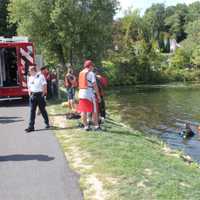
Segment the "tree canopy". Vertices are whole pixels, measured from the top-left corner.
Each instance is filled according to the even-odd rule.
[[[167,80],[174,72],[174,77],[180,79],[180,70],[184,71],[189,66],[200,68],[200,60],[199,56],[200,48],[200,24],[199,20],[200,12],[200,2],[195,2],[189,5],[183,4],[178,4],[174,6],[167,6],[164,4],[153,4],[142,16],[138,10],[133,10],[129,9],[123,18],[117,19],[113,19],[118,8],[118,0],[36,0],[32,1],[28,0],[9,0],[1,2],[2,10],[9,3],[8,9],[3,16],[9,15],[9,22],[17,25],[17,34],[28,35],[36,45],[38,51],[43,54],[47,63],[59,63],[64,66],[68,62],[80,66],[87,57],[94,60],[97,65],[104,61],[106,72],[111,79],[113,83],[131,84],[137,82],[153,82]],[[174,54],[170,54],[170,45],[172,41],[176,41],[180,44],[179,49]],[[8,20],[7,24],[1,27],[8,27]],[[6,29],[1,31],[6,33]],[[3,23],[7,17],[4,17]]]
[[[9,15],[7,7],[8,7],[9,1],[10,0],[0,0],[0,12],[1,10],[0,15],[0,35],[8,35],[6,36],[15,35],[16,33],[16,28],[15,24],[10,24],[8,18]]]
[[[32,1],[26,0],[11,0],[9,7],[9,11],[11,12],[11,22],[18,24],[18,33],[28,35],[40,48],[42,52],[49,56],[50,59],[54,58],[63,65],[66,61],[76,63],[80,62],[84,58],[91,58],[97,61],[102,59],[106,49],[111,45],[111,38],[113,17],[117,8],[117,1],[113,0],[92,0],[88,1],[82,0],[77,1],[75,0],[36,0]]]

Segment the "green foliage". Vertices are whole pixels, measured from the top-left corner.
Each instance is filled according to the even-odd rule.
[[[36,0],[32,1],[26,0],[12,0],[9,7],[11,14],[10,18],[11,22],[18,24],[18,33],[28,35],[37,45],[43,54],[48,55],[49,60],[55,60],[63,65],[67,61],[76,63],[82,62],[83,58],[91,58],[97,61],[101,60],[104,55],[105,51],[111,44],[111,33],[113,18],[118,3],[114,0],[95,0],[87,1],[83,0],[79,1],[71,0],[52,0],[48,1],[44,0]]]
[[[187,69],[189,68],[183,69],[177,69],[172,67],[168,67],[170,68],[165,69],[162,74],[163,74],[164,78],[165,76],[165,81],[168,82],[180,82],[191,81],[189,82],[195,81],[199,81],[200,79],[200,70],[192,69]]]
[[[78,3],[72,0],[57,0],[54,11],[52,13],[52,18],[58,30],[60,36],[63,43],[67,44],[66,49],[69,49],[71,59],[73,59],[73,56],[77,56],[79,59],[88,58],[95,59],[97,62],[101,60],[104,55],[105,50],[111,45],[111,35],[113,19],[113,16],[115,12],[116,2],[114,1],[106,0],[96,1],[98,0],[88,1],[79,1]]]
[[[192,60],[191,60],[194,65],[199,68],[200,68],[200,46],[197,46],[193,51],[192,56]]]
[[[188,38],[186,38],[197,42],[200,44],[200,25],[199,27],[200,23],[200,19],[194,21],[189,23],[186,27],[186,31],[188,35]]]
[[[199,78],[184,69],[188,67],[200,67],[200,21],[198,16],[200,15],[200,2],[196,2],[190,5],[182,4],[167,7],[163,4],[153,4],[142,17],[138,10],[128,10],[125,16],[121,19],[113,20],[118,5],[117,0],[92,0],[88,1],[82,0],[78,1],[72,0],[36,0],[32,1],[28,0],[10,0],[9,8],[10,16],[10,22],[18,25],[18,33],[29,36],[36,44],[37,50],[43,54],[47,62],[51,64],[60,63],[64,66],[66,62],[71,62],[79,69],[85,58],[90,58],[98,65],[104,60],[104,68],[112,84],[119,85],[123,85],[139,83],[157,83],[175,80],[189,80]],[[172,55],[168,54],[170,51],[170,39],[174,38],[181,43],[181,47]]]
[[[197,21],[191,22],[189,23],[186,28],[186,31],[188,35],[187,39],[183,41],[182,45],[187,57],[191,57],[190,62],[191,65],[198,67],[200,66],[199,50],[200,46],[200,20],[195,20]]]
[[[110,59],[111,61],[104,62],[104,65],[106,69],[106,73],[110,80],[111,84],[118,85],[129,85],[135,83],[136,83],[136,78],[134,73],[134,69],[137,65],[137,61],[133,50],[132,52],[127,50],[126,51],[124,50],[123,52],[119,53],[115,53]]]
[[[125,17],[115,24],[116,31],[114,37],[114,44],[118,46],[117,51],[111,51],[108,58],[108,63],[112,63],[112,65],[107,66],[108,70],[107,71],[111,83],[115,85],[123,85],[139,83],[145,83],[162,82],[163,78],[162,75],[160,75],[163,58],[158,50],[158,46],[156,40],[151,37],[151,30],[148,25],[148,22],[142,18],[137,10],[136,11],[130,12]],[[120,40],[117,38],[121,38]],[[163,46],[164,49],[164,43]]]
[[[0,0],[0,35],[9,35],[11,36],[16,34],[16,26],[15,24],[11,25],[8,21],[8,13],[9,15],[7,8],[8,5],[10,0]]]
[[[188,13],[189,11],[187,19],[190,23],[191,22],[198,20],[200,16],[200,2],[198,1],[197,1],[193,3],[188,6],[188,10],[189,8]]]
[[[170,62],[170,66],[175,68],[178,69],[184,68],[188,66],[186,65],[189,65],[190,61],[190,57],[188,55],[184,50],[183,48],[178,48],[180,49],[177,49],[175,54],[171,57]]]
[[[34,42],[39,50],[44,54],[46,53],[52,58],[63,64],[65,63],[65,59],[63,51],[63,47],[57,33],[57,31],[55,26],[51,19],[50,13],[51,13],[54,6],[55,1],[37,0],[33,1],[25,0],[12,0],[9,6],[9,10],[11,14],[10,17],[10,21],[18,24],[18,34],[26,35],[30,37]]]
[[[174,13],[173,14],[166,17],[165,22],[166,26],[169,27],[169,31],[176,39],[179,42],[185,39],[186,37],[185,29],[185,25],[187,22],[188,7],[184,4],[177,4],[177,5],[174,9],[174,11],[170,11]]]
[[[195,67],[200,67],[200,21],[195,18],[200,12],[200,3],[195,3],[189,6],[185,4],[179,4],[165,8],[164,4],[154,4],[146,11],[144,16],[142,18],[137,10],[127,12],[125,17],[117,21],[114,25],[114,46],[118,47],[115,51],[111,51],[107,60],[111,61],[112,65],[109,69],[112,76],[111,82],[114,84],[157,83],[172,81],[184,81],[199,80],[198,71],[187,71],[187,68]],[[175,53],[169,55],[170,49],[170,39],[172,39],[175,38],[178,42],[182,41],[181,46]],[[125,76],[121,76],[122,73]]]
[[[163,4],[153,4],[150,8],[146,10],[144,17],[144,19],[147,23],[151,30],[151,34],[155,39],[159,39],[160,37],[161,32],[164,32],[165,30],[165,22],[164,24],[165,16],[165,5]]]

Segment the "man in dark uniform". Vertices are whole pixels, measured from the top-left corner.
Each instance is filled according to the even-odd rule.
[[[39,106],[39,108],[44,119],[45,125],[46,123],[46,128],[49,128],[49,121],[47,112],[45,106],[46,106],[45,97],[46,93],[47,95],[47,84],[46,80],[44,76],[41,72],[37,72],[36,67],[37,66],[30,66],[29,69],[30,76],[28,78],[28,89],[30,100],[30,114],[29,125],[27,129],[25,129],[26,132],[30,132],[35,130],[34,129],[36,110],[37,106]]]

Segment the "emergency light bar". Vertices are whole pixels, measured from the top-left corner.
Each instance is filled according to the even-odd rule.
[[[0,42],[28,42],[28,37],[22,36],[15,36],[8,38],[1,36],[0,37]]]

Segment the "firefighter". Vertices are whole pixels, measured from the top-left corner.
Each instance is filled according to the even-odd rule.
[[[39,108],[44,119],[45,125],[46,125],[45,128],[49,128],[49,121],[47,112],[45,106],[46,105],[45,100],[45,96],[47,93],[47,83],[44,76],[41,72],[37,72],[36,66],[33,66],[33,65],[29,67],[29,72],[30,76],[28,78],[28,88],[30,107],[30,114],[29,125],[27,129],[25,129],[26,132],[30,132],[35,130],[34,129],[36,110],[37,106],[39,106]]]

